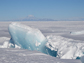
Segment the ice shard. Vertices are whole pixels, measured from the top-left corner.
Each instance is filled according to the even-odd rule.
[[[15,44],[19,46],[24,49],[32,50],[36,50],[42,52],[46,54],[48,54],[52,56],[56,56],[56,51],[52,51],[48,48],[45,46],[45,45],[47,41],[46,37],[41,33],[41,31],[35,28],[32,28],[28,26],[23,25],[19,23],[12,23],[10,24],[8,30],[9,28],[9,32],[11,36],[10,43],[11,43],[14,45],[12,46],[14,49],[15,45]]]
[[[19,23],[11,23],[9,26],[9,32],[11,36],[11,40],[10,41],[14,44],[16,44],[22,48],[31,50],[35,50],[42,51],[43,49],[44,46],[45,48],[45,42],[46,44],[47,40],[44,35],[40,32],[41,31],[35,28],[32,28],[28,26],[23,25]]]

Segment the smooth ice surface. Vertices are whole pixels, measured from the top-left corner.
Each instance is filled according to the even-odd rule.
[[[84,56],[82,56],[80,60],[81,60],[82,63],[84,63]]]
[[[11,36],[11,41],[13,44],[16,44],[22,48],[28,49],[31,50],[41,50],[44,46],[47,41],[43,34],[40,32],[41,31],[35,28],[32,28],[28,26],[23,25],[19,23],[11,23],[9,26],[9,32]],[[13,42],[14,42],[15,43],[13,43]]]
[[[15,44],[21,47],[22,48],[30,50],[36,50],[50,55],[55,56],[56,56],[56,51],[52,51],[48,48],[45,46],[45,45],[47,41],[46,37],[40,32],[41,31],[35,28],[32,28],[28,26],[23,25],[19,23],[11,23],[9,26],[9,32],[11,36],[10,43],[11,43],[14,45],[11,47],[15,47]]]

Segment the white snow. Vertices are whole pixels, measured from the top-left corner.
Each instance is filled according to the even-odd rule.
[[[78,31],[78,32],[82,30],[84,30],[84,22],[82,21],[83,22],[77,21],[71,21],[73,22],[66,21],[62,22],[64,21],[57,22],[59,21],[55,22],[53,21],[51,22],[22,22],[23,24],[28,25],[32,27],[34,27],[40,29],[43,34],[47,37],[48,41],[49,42],[45,45],[48,47],[53,51],[53,50],[58,51],[58,56],[59,58],[53,58],[52,56],[52,58],[48,56],[46,57],[43,55],[36,53],[33,51],[31,52],[29,51],[27,53],[27,50],[16,49],[16,47],[19,48],[21,48],[16,45],[15,44],[15,49],[10,49],[8,46],[14,45],[10,43],[9,44],[10,36],[8,32],[8,25],[12,22],[0,22],[0,54],[1,52],[0,57],[0,63],[21,63],[21,62],[25,63],[27,62],[32,63],[36,62],[37,63],[51,63],[53,60],[53,63],[81,63],[80,60],[73,60],[77,58],[75,57],[79,57],[83,56],[81,59],[82,63],[84,58],[83,51],[84,53],[84,39],[83,32],[79,37],[78,33],[75,37],[75,35],[73,36],[74,35],[69,35],[71,31],[74,32],[74,31]],[[37,42],[36,43],[35,41],[35,45],[38,46],[41,44]],[[25,56],[18,55],[21,53],[23,55]],[[38,56],[40,55],[44,57],[42,57]],[[67,60],[69,59],[74,59],[72,60]],[[26,26],[25,29],[27,29]],[[64,37],[65,35],[66,37],[66,38]],[[35,53],[33,53],[32,55],[32,52],[33,52]],[[31,53],[31,55],[29,55],[30,53]],[[62,59],[59,59],[60,57]],[[6,38],[3,38],[4,37]]]
[[[75,32],[71,32],[71,35],[80,35],[84,34],[84,31],[79,31]]]
[[[84,40],[83,42],[76,40],[66,38],[59,36],[55,36],[49,35],[51,36],[47,36],[48,42],[46,45],[48,47],[52,50],[58,51],[57,52],[58,56],[56,56],[62,59],[77,59],[75,58],[80,57],[84,55],[83,52],[84,54]]]
[[[8,48],[9,46],[9,42],[10,38],[4,37],[0,37],[0,43],[3,45],[0,45],[0,48]]]

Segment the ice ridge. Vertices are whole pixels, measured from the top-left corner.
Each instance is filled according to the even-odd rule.
[[[76,40],[66,38],[59,36],[54,36],[50,35],[48,36],[47,37],[48,41],[46,45],[46,46],[52,50],[58,51],[57,52],[57,57],[61,58],[62,59],[80,59],[83,55],[84,57],[84,41]]]

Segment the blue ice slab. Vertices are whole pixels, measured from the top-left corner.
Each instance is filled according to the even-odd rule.
[[[48,48],[45,46],[45,45],[47,41],[47,40],[44,35],[40,32],[41,31],[35,28],[32,28],[28,26],[23,25],[19,23],[12,23],[10,24],[8,30],[9,28],[9,32],[11,36],[10,42],[15,45],[16,44],[22,48],[25,49],[32,50],[36,50],[42,52],[46,54],[48,54],[52,56],[56,56],[56,51],[52,51]]]
[[[40,30],[26,26],[18,23],[13,23],[9,25],[9,32],[11,36],[11,37],[14,42],[11,43],[15,44],[14,43],[21,47],[22,48],[28,49],[31,50],[41,50],[47,41],[47,40],[44,35],[40,32]]]

